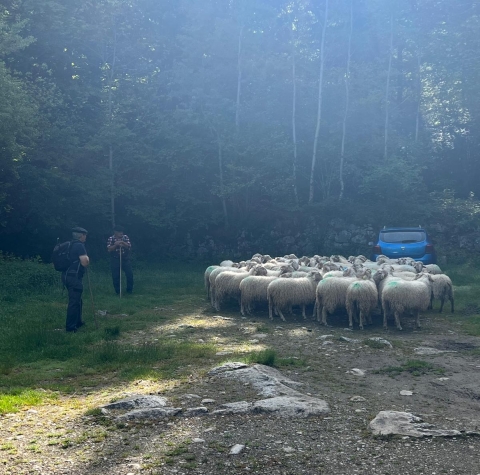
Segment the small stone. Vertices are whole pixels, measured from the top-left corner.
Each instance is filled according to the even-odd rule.
[[[259,340],[257,339],[251,339],[253,340],[248,340],[249,343],[254,344],[259,343]]]
[[[195,443],[201,443],[205,442],[205,440],[200,438],[196,438],[192,439],[192,442]]]
[[[328,334],[326,335],[322,335],[316,338],[320,340],[325,340],[329,338],[333,338],[335,336],[332,334]]]
[[[450,379],[447,377],[441,377],[436,379],[439,381],[445,381]]]
[[[259,333],[252,335],[253,338],[258,339],[264,339],[268,337],[268,335],[263,333]]]
[[[295,451],[295,449],[289,446],[283,448],[284,452],[289,453],[291,453]]]
[[[350,401],[355,402],[362,402],[366,401],[366,398],[365,398],[361,396],[352,396],[350,399]]]
[[[208,413],[208,408],[201,406],[200,407],[190,408],[186,409],[184,412],[184,416],[188,417],[195,416],[204,415]]]
[[[413,394],[413,392],[408,390],[402,390],[401,392],[400,390],[400,395],[407,396],[412,396]]]
[[[368,340],[372,341],[377,342],[384,345],[389,347],[392,348],[392,344],[387,340],[383,338],[379,337],[372,337],[368,339]]]
[[[353,374],[353,375],[362,377],[365,376],[365,371],[357,368],[353,368],[353,369],[346,372],[348,374]]]
[[[340,336],[340,340],[341,340],[352,343],[359,343],[360,341],[361,340],[349,338],[348,337]]]
[[[322,344],[322,346],[325,346],[331,345],[335,344],[331,341],[324,341]]]
[[[215,403],[215,400],[214,399],[204,398],[206,399],[202,399],[201,404],[211,404]]]
[[[235,444],[230,450],[230,455],[236,455],[240,453],[244,450],[245,446],[246,445],[239,444]]]
[[[220,351],[216,353],[216,356],[223,356],[233,354],[233,352],[231,351]]]

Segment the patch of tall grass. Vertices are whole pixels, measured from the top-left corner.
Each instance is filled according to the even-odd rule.
[[[51,400],[57,398],[56,394],[51,392],[27,389],[17,388],[15,389],[11,389],[0,394],[0,414],[17,412],[20,408],[38,405],[47,399]]]
[[[186,371],[187,361],[212,355],[216,349],[208,345],[192,345],[160,340],[152,344],[135,341],[129,342],[128,333],[133,330],[145,331],[161,322],[195,310],[203,303],[203,265],[167,264],[159,268],[137,264],[134,269],[135,277],[134,294],[120,299],[114,292],[110,274],[107,265],[92,266],[84,278],[83,313],[86,326],[74,334],[65,332],[67,294],[61,289],[60,274],[38,260],[26,261],[0,254],[0,403],[11,399],[11,388],[26,391],[38,388],[55,388],[82,385],[84,379],[93,379],[102,372],[111,370],[116,372],[116,378],[131,379],[133,375],[150,371],[152,366],[158,367],[156,378],[180,369]],[[94,314],[94,310],[108,311],[106,318]],[[0,409],[0,414],[12,405],[5,403]],[[94,300],[93,306],[90,298],[89,279]]]

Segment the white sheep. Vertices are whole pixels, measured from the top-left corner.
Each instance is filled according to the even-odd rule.
[[[318,282],[322,277],[320,273],[312,271],[306,277],[294,278],[280,278],[271,282],[268,286],[267,291],[267,295],[269,307],[269,318],[273,320],[273,313],[274,309],[278,312],[282,320],[286,320],[281,310],[286,308],[291,310],[292,306],[302,306],[302,315],[306,320],[305,307],[307,305],[314,304],[315,300],[315,289]]]
[[[220,266],[214,265],[207,267],[204,274],[204,283],[207,295],[207,299],[211,298],[210,297],[210,282],[209,278],[211,273],[214,269],[218,268]]]
[[[215,302],[215,291],[216,279],[218,275],[224,272],[232,272],[243,273],[247,271],[246,267],[236,268],[223,267],[219,267],[212,270],[209,276],[210,299],[212,307],[216,307]]]
[[[240,303],[241,294],[240,293],[240,284],[242,280],[250,275],[266,275],[266,269],[259,265],[255,265],[247,272],[223,272],[218,275],[215,280],[215,309],[220,312],[221,308],[221,305],[229,299],[236,299]]]
[[[438,265],[434,264],[429,264],[425,266],[425,267],[428,273],[435,275],[439,274],[443,274],[442,270],[441,269]]]
[[[346,293],[348,288],[351,283],[358,279],[355,277],[345,277],[331,277],[322,279],[318,284],[316,290],[315,308],[316,312],[317,320],[327,326],[327,318],[328,314],[332,314],[338,310],[346,310]]]
[[[346,307],[349,317],[349,327],[353,328],[353,319],[357,320],[358,316],[359,326],[362,330],[365,322],[372,323],[371,314],[376,307],[378,302],[378,292],[375,283],[370,279],[362,279],[351,283],[348,287],[346,293]]]
[[[431,288],[430,290],[431,275],[424,274],[416,280],[412,281],[407,281],[400,279],[387,280],[386,284],[383,289],[381,295],[383,314],[383,326],[387,330],[387,319],[389,314],[393,313],[397,329],[402,330],[400,322],[400,316],[408,312],[414,313],[415,321],[415,328],[420,328],[419,312],[427,310],[430,303]]]
[[[251,314],[256,303],[268,303],[267,289],[269,284],[279,277],[273,276],[254,276],[250,275],[243,279],[240,283],[241,302],[240,305],[242,315]]]
[[[443,274],[434,274],[430,275],[431,281],[431,298],[429,308],[433,310],[433,300],[436,299],[441,301],[441,304],[439,312],[442,312],[445,300],[448,299],[451,303],[451,312],[454,313],[454,294],[453,285],[451,279],[447,275]]]

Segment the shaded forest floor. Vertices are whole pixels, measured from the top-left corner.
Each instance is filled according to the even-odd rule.
[[[367,425],[380,410],[410,411],[441,428],[480,431],[480,323],[476,298],[479,288],[476,275],[453,268],[449,273],[457,287],[457,314],[429,312],[421,317],[422,329],[416,332],[407,318],[402,333],[392,328],[384,333],[378,314],[366,331],[346,331],[347,319],[340,316],[327,328],[293,315],[284,323],[279,320],[269,321],[265,312],[243,319],[234,306],[219,314],[211,310],[204,297],[202,269],[193,267],[171,268],[161,270],[136,268],[136,293],[129,299],[112,298],[108,273],[91,271],[96,307],[108,315],[99,317],[97,330],[86,294],[84,311],[88,325],[75,335],[66,335],[63,330],[65,303],[59,290],[47,288],[41,294],[4,293],[0,313],[3,331],[0,387],[0,473],[11,474],[119,474],[226,474],[254,473],[285,474],[404,474],[478,474],[479,437],[416,439],[401,437],[372,437]],[[223,403],[260,398],[251,387],[208,377],[208,371],[227,361],[271,363],[289,378],[302,383],[301,392],[324,399],[330,407],[330,414],[304,419],[257,415],[178,417],[155,421],[121,423],[97,410],[100,405],[134,394],[162,394],[176,407],[195,407],[205,398],[215,400],[208,409],[215,409]],[[445,351],[431,356],[420,356],[414,351],[420,346]],[[369,338],[379,336],[388,340],[392,348],[374,344]],[[240,455],[228,455],[234,444],[246,445]],[[347,373],[354,368],[365,370],[365,377]],[[412,396],[401,396],[403,390],[412,391]]]

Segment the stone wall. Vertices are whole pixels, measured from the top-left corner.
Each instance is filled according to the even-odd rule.
[[[324,224],[313,220],[306,224],[304,231],[295,230],[294,232],[279,226],[267,231],[261,230],[257,233],[246,231],[242,231],[233,239],[225,241],[209,236],[205,236],[195,245],[190,237],[187,252],[189,257],[214,263],[223,259],[242,260],[247,259],[256,253],[269,254],[273,256],[281,256],[292,253],[298,256],[306,255],[310,256],[316,254],[322,255],[341,254],[346,256],[362,254],[370,258],[372,251],[372,246],[368,244],[376,241],[380,228],[372,224],[357,225],[349,223],[340,218],[335,218]],[[464,232],[460,227],[452,229],[440,223],[424,224],[434,242],[439,263],[444,264],[453,260],[458,261],[473,257],[480,253],[480,231]]]

